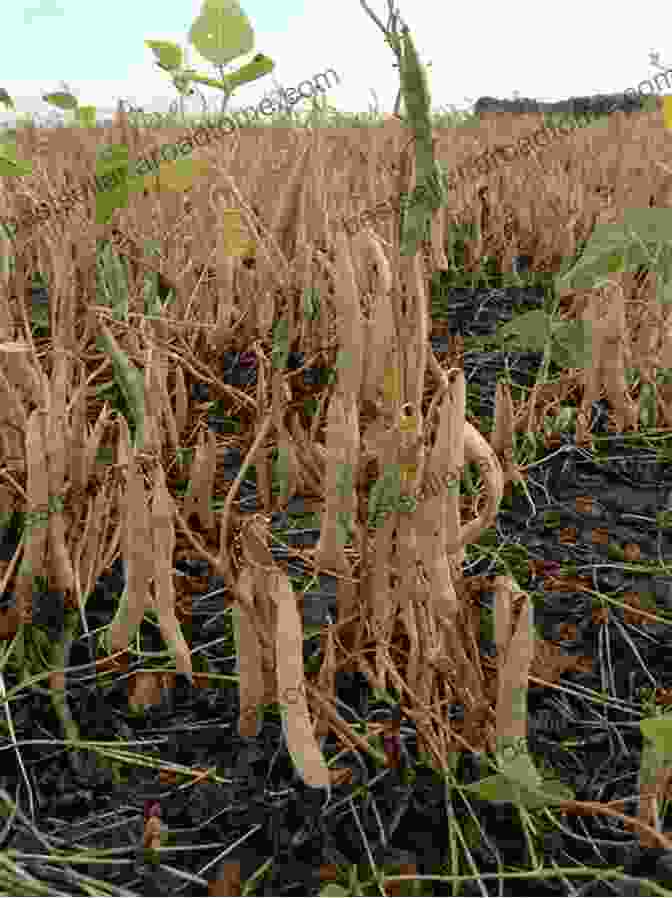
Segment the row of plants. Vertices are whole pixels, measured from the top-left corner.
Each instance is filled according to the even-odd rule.
[[[440,431],[433,454],[423,461],[415,438],[422,430],[419,398],[422,394],[427,346],[427,323],[423,316],[416,268],[402,270],[417,308],[402,310],[399,305],[380,305],[375,314],[377,346],[386,341],[395,348],[389,357],[369,351],[373,365],[364,381],[356,360],[374,345],[357,344],[357,322],[362,320],[350,294],[341,296],[352,303],[346,325],[340,322],[339,337],[341,356],[333,370],[325,479],[328,488],[325,513],[321,521],[321,559],[324,566],[344,570],[343,548],[351,542],[357,524],[364,524],[374,540],[374,558],[388,560],[392,531],[408,532],[440,517],[440,508],[448,508],[451,531],[426,538],[427,553],[423,560],[433,575],[431,597],[440,631],[445,632],[444,620],[457,620],[456,565],[451,565],[444,546],[450,545],[459,561],[461,551],[488,542],[484,539],[503,499],[504,475],[514,478],[517,461],[513,453],[513,434],[506,431],[511,395],[502,383],[489,447],[465,420],[466,394],[463,375],[449,371],[450,379],[433,368],[444,397],[439,409]],[[508,573],[499,578],[493,631],[504,662],[500,670],[501,690],[497,705],[498,724],[493,764],[495,775],[461,788],[489,801],[513,801],[524,819],[531,820],[527,813],[557,807],[566,812],[608,813],[601,804],[586,808],[571,800],[552,777],[544,777],[529,754],[526,741],[526,706],[527,666],[520,660],[529,656],[534,640],[530,616],[530,596],[520,595],[519,582]],[[240,603],[235,612],[235,638],[238,657],[246,660],[240,671],[241,698],[254,705],[263,646],[263,627],[250,626],[253,594],[268,601],[279,596],[275,631],[266,635],[276,639],[275,660],[289,659],[291,664],[278,665],[277,692],[290,747],[295,748],[295,763],[306,783],[326,783],[324,761],[316,750],[306,705],[283,703],[284,690],[303,680],[304,672],[299,656],[289,652],[285,633],[301,642],[302,636],[295,612],[292,586],[276,572],[267,582],[254,580],[248,570],[232,585]],[[407,28],[396,34],[397,15],[390,10],[390,21],[384,30],[398,58],[408,124],[415,137],[414,158],[407,156],[407,202],[399,226],[398,255],[415,265],[430,222],[445,201],[441,175],[432,152],[428,81]],[[62,355],[52,378],[51,409],[44,432],[41,414],[33,412],[26,418],[29,455],[29,526],[24,525],[24,550],[39,567],[38,556],[47,537],[61,565],[61,582],[69,582],[68,549],[63,551],[61,508],[54,500],[59,491],[57,479],[63,464],[45,438],[62,450],[59,422],[63,420],[63,385],[67,369]],[[141,520],[147,510],[138,469],[134,467],[133,455],[144,448],[156,412],[155,399],[160,394],[166,421],[177,417],[155,377],[155,371],[148,364],[144,378],[120,347],[108,328],[102,325],[100,339],[110,361],[119,402],[124,402],[119,445],[128,467],[125,497],[129,501],[127,522],[130,529],[132,516]],[[602,278],[628,271],[638,261],[659,266],[663,296],[668,298],[667,219],[634,217],[619,231],[617,240],[597,240],[579,263],[561,277],[584,273],[593,287]],[[336,435],[355,431],[342,426],[353,415],[363,384],[371,393],[376,386],[383,387],[384,410],[393,422],[389,441],[379,452],[382,474],[367,491],[367,521],[357,522],[353,503],[354,473],[359,448],[354,441],[341,446]],[[534,341],[545,351],[545,365],[539,384],[546,383],[553,356],[578,363],[570,367],[585,367],[590,328],[559,324],[555,319],[556,309],[542,319],[519,318],[498,336],[517,334],[519,338]],[[108,651],[119,650],[128,645],[145,609],[139,602],[133,575],[141,560],[130,555],[128,585],[121,598]],[[642,762],[645,783],[665,769],[670,749],[670,721],[656,716],[640,723],[648,747]],[[72,734],[59,678],[65,660],[56,653],[49,660],[53,672],[44,675],[45,645],[24,672],[29,676],[5,696],[6,709],[17,690],[35,683],[39,677],[50,676],[55,701],[67,735]],[[189,461],[189,494],[206,520],[212,510],[207,473],[211,443],[200,443]],[[288,331],[282,320],[274,327],[272,353],[274,394],[279,397],[282,380],[290,369]],[[474,526],[461,527],[457,501],[461,482],[481,496],[486,490],[487,514],[482,514]],[[287,501],[297,471],[288,440],[279,445],[276,472],[280,497]],[[181,670],[193,672],[182,633],[166,607],[165,638]],[[379,581],[374,595],[374,623],[384,630],[396,613],[390,584]],[[117,279],[118,292],[107,295],[116,322],[128,322],[128,293],[124,301],[119,275],[109,273],[117,263],[110,254],[103,271]],[[29,615],[2,657],[0,673],[12,658],[19,673],[27,655],[23,655]],[[159,468],[151,500],[158,530],[166,522],[169,499]],[[455,642],[450,648],[462,663],[466,682],[476,690],[472,662],[464,647]],[[421,498],[422,466],[441,485],[425,499]],[[20,570],[24,599],[33,585],[33,570],[24,562]],[[424,730],[426,764],[435,764],[439,758],[431,750],[433,732]],[[248,473],[255,453],[250,451],[236,479],[231,496]],[[96,433],[81,446],[89,463],[96,455]],[[347,274],[346,247],[341,241],[336,270]],[[667,842],[642,820],[638,829],[663,845]],[[246,547],[252,556],[259,535],[247,529]],[[406,687],[403,674],[391,672],[401,699]],[[36,459],[49,456],[49,487]],[[170,527],[163,527],[168,539],[160,545],[165,563],[171,542]],[[514,595],[523,601],[513,635]],[[140,756],[114,750],[108,753],[131,763]],[[400,340],[395,321],[405,325],[412,339]],[[375,671],[379,692],[384,692],[385,672]],[[566,413],[556,424],[560,430],[574,423]],[[155,570],[169,595],[164,566]],[[319,308],[310,294],[309,314],[319,316]],[[381,284],[388,283],[389,272],[382,263]],[[143,497],[143,502],[130,506],[130,495]],[[339,602],[353,598],[339,589]],[[68,617],[68,626],[77,624],[77,614]],[[84,746],[76,737],[69,740],[71,746]],[[593,345],[593,359],[600,359],[599,350]],[[229,580],[231,572],[219,565]],[[457,830],[451,830],[451,839],[457,839]],[[480,470],[481,484],[476,478],[476,469]],[[556,870],[541,875],[556,876]]]

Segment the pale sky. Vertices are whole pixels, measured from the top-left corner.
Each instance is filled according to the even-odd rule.
[[[657,44],[661,25],[650,15],[617,15],[611,0],[569,0],[557,6],[539,6],[526,0],[509,0],[505,3],[450,3],[437,15],[437,0],[398,0],[401,16],[411,30],[422,61],[432,63],[429,73],[433,108],[468,108],[482,95],[511,98],[515,92],[549,102],[575,95],[622,92],[659,72],[650,62],[649,51],[658,51],[665,67],[672,66],[672,50]],[[84,0],[18,0],[3,7],[3,47],[1,85],[13,99],[18,113],[33,112],[40,123],[61,114],[40,99],[42,94],[62,89],[61,80],[72,87],[81,104],[96,105],[99,119],[110,115],[120,98],[149,110],[166,111],[177,95],[168,76],[154,66],[154,54],[144,44],[144,39],[166,39],[187,47],[187,31],[200,10],[202,0],[116,0],[112,3]],[[365,111],[374,104],[373,89],[383,112],[391,112],[398,88],[398,70],[391,65],[396,59],[358,0],[281,0],[241,0],[255,31],[255,49],[232,65],[248,63],[253,53],[262,52],[277,62],[273,77],[287,89],[332,67],[341,79],[327,94],[329,103],[346,112]],[[255,105],[275,87],[270,75],[239,89],[229,102],[229,109]],[[216,70],[189,45],[188,62],[200,72],[217,78]],[[387,4],[382,0],[366,0],[381,21],[387,22]],[[211,110],[219,108],[220,92],[204,86],[203,93]],[[14,114],[0,105],[0,123],[13,123]],[[186,100],[187,111],[201,111],[200,101]],[[307,100],[295,108],[310,108]]]

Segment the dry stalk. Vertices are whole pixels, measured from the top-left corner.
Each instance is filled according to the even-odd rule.
[[[71,435],[69,459],[69,477],[72,488],[75,495],[83,495],[88,479],[86,448],[88,433],[87,428],[86,401],[85,390],[79,390],[75,398],[71,403]],[[81,382],[84,383],[86,379],[86,373],[82,363],[81,370]]]
[[[175,373],[176,381],[175,390],[175,398],[176,402],[175,419],[177,428],[178,438],[180,438],[184,432],[188,418],[188,396],[183,371],[181,365],[175,365]]]
[[[23,546],[23,558],[17,574],[15,592],[18,618],[21,623],[30,623],[32,619],[32,595],[36,578],[47,574],[48,519],[49,509],[49,473],[44,463],[47,451],[44,429],[46,415],[43,411],[36,409],[29,416],[26,429],[27,494],[26,523]]]
[[[204,439],[203,431],[199,432],[198,443],[191,467],[188,494],[185,500],[184,511],[185,519],[188,521],[192,514],[196,514],[205,530],[212,532],[215,528],[214,513],[211,504],[211,497],[214,493],[214,484],[216,464],[216,445],[215,436],[209,428]]]
[[[155,388],[155,380],[153,372],[153,351],[151,344],[147,349],[144,370],[145,417],[144,421],[145,433],[144,451],[154,454],[159,453],[161,449],[160,412],[160,397]]]
[[[112,413],[106,401],[100,413],[93,430],[86,443],[85,454],[84,477],[84,482],[87,483],[93,472],[94,466],[106,426],[107,422],[111,417]]]
[[[164,355],[157,353],[155,357],[154,377],[157,384],[157,395],[159,399],[161,414],[167,428],[169,442],[171,448],[175,453],[179,446],[179,437],[176,418],[172,410],[166,382],[166,360]],[[157,422],[161,419],[157,418]]]
[[[505,485],[512,481],[524,484],[524,480],[513,460],[514,411],[510,388],[508,384],[498,383],[496,387],[496,406],[495,425],[490,441],[490,446],[494,452],[503,463],[503,476]]]
[[[66,389],[70,372],[69,358],[62,349],[57,348],[53,376],[53,393],[49,409],[47,431],[47,463],[49,471],[49,492],[52,501],[61,501],[67,468],[66,442],[70,435],[66,430]],[[66,541],[66,528],[63,512],[60,508],[54,507],[49,516],[49,537],[50,565],[56,587],[68,596],[74,588],[74,575]]]

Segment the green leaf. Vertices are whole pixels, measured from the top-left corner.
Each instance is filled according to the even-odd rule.
[[[158,59],[158,63],[161,67],[170,71],[178,71],[182,64],[182,50],[180,46],[172,42],[155,40],[146,40],[144,44],[150,48]]]
[[[0,88],[0,101],[6,108],[10,108],[15,110],[15,106],[11,98],[5,89]]]
[[[663,755],[667,755],[672,754],[672,718],[662,718],[649,718],[640,721],[640,729],[644,737],[653,743],[658,754]]]
[[[498,343],[511,339],[514,346],[535,351],[544,350],[548,336],[551,331],[551,318],[542,310],[534,310],[514,318],[496,332],[495,338]]]
[[[656,423],[657,401],[656,384],[645,383],[640,386],[640,422],[644,428],[656,428]]]
[[[370,492],[368,506],[368,527],[374,527],[378,526],[387,513],[396,509],[398,505],[400,495],[401,481],[399,465],[386,466],[382,476],[373,485]]]
[[[115,210],[120,207],[122,198],[121,194],[117,195],[117,191],[111,191],[100,194],[96,196],[96,224],[106,224],[110,221]]]
[[[552,358],[560,366],[564,368],[588,368],[592,366],[592,339],[590,329],[590,323],[580,320],[562,323],[553,330],[552,345]]]
[[[106,144],[97,149],[96,176],[101,177],[115,173],[122,175],[123,181],[109,189],[96,190],[96,221],[99,225],[108,222],[117,207],[125,208],[128,204],[129,178],[128,149],[127,145],[117,144]]]
[[[42,99],[46,102],[59,108],[65,110],[70,110],[78,108],[78,101],[72,94],[65,92],[55,92],[55,93],[43,95]]]
[[[625,262],[624,253],[617,251],[607,257],[607,270],[612,273],[620,272],[625,268]]]
[[[560,411],[553,421],[551,428],[552,431],[561,432],[567,432],[575,423],[577,412],[576,408],[567,405],[561,407]]]
[[[623,264],[623,270],[632,271],[634,267],[648,262],[643,250],[642,244],[648,247],[672,241],[672,209],[658,208],[626,209],[622,223],[597,224],[574,268],[555,278],[556,291],[560,294],[571,289],[589,289],[594,286],[596,278],[621,269],[615,266]]]
[[[281,445],[278,450],[278,456],[275,465],[275,470],[274,474],[279,481],[281,498],[283,501],[287,501],[289,490],[289,452],[287,446]]]
[[[275,67],[274,61],[263,54],[257,54],[252,61],[242,66],[238,69],[223,77],[220,82],[213,82],[212,80],[196,79],[211,86],[217,86],[230,92],[242,85],[256,80],[273,71]]]
[[[252,50],[254,46],[254,34],[251,24],[236,0],[204,0],[199,17],[192,23],[189,33],[189,41],[197,49],[198,53],[210,62],[217,65],[224,65]]]
[[[321,898],[324,896],[324,898],[346,898],[351,894],[348,890],[335,883],[329,883],[322,888],[319,894]]]
[[[78,107],[77,110],[76,117],[78,122],[84,127],[94,127],[96,122],[95,116],[96,114],[96,107],[92,105]]]
[[[346,511],[338,510],[336,517],[336,522],[337,538],[338,542],[341,547],[346,545],[351,537],[352,533],[352,515],[350,511]]]
[[[281,319],[275,324],[273,335],[273,345],[272,354],[273,368],[282,370],[286,368],[289,349],[289,328],[287,319]]]
[[[320,295],[319,288],[313,287],[306,287],[303,292],[303,304],[304,318],[309,321],[318,319],[320,314]]]
[[[0,175],[5,176],[21,176],[31,174],[33,170],[33,164],[28,161],[16,159],[16,142],[12,140],[6,140],[0,143]]]
[[[655,268],[659,279],[664,284],[668,284],[672,279],[672,243],[665,243],[660,249]]]
[[[550,803],[545,795],[538,791],[526,788],[521,784],[511,780],[503,774],[498,774],[461,787],[464,791],[472,792],[482,800],[493,802],[503,802],[520,803],[529,809],[541,808]]]
[[[190,86],[190,80],[193,80],[192,76],[196,74],[194,70],[186,70],[184,71],[174,73],[172,78],[173,84],[178,92],[183,95],[189,96],[193,95],[194,91]]]
[[[672,241],[672,209],[657,207],[649,208],[627,209],[624,214],[624,225],[629,234],[637,235],[642,242],[647,243],[651,242],[662,243]]]
[[[483,800],[494,802],[503,802],[520,803],[528,809],[536,809],[551,805],[559,804],[575,798],[573,791],[555,776],[543,777],[539,786],[535,788],[528,784],[509,777],[501,773],[460,788],[476,793]],[[533,764],[530,758],[529,763]]]
[[[144,378],[120,348],[115,339],[106,326],[102,325],[99,340],[104,349],[111,357],[113,368],[114,378],[125,399],[131,419],[130,423],[135,429],[135,436],[134,445],[139,448],[143,447],[144,437],[145,403],[144,392]]]
[[[337,463],[336,485],[339,496],[345,498],[351,495],[353,490],[353,478],[352,465],[348,463]]]
[[[538,790],[541,786],[541,777],[527,752],[527,747],[525,744],[522,749],[512,746],[508,746],[509,752],[514,756],[508,757],[506,746],[497,752],[497,756],[501,772],[505,774],[507,778],[533,790]]]
[[[352,354],[349,350],[339,349],[337,353],[337,357],[335,363],[336,370],[346,370],[352,365]]]
[[[96,175],[101,174],[108,173],[117,169],[127,163],[129,153],[127,145],[117,144],[104,144],[96,148],[96,156],[97,160],[96,169]]]
[[[144,241],[144,255],[148,258],[156,257],[160,256],[161,248],[161,242],[158,240],[149,238]]]
[[[16,140],[12,139],[7,139],[0,142],[0,154],[2,158],[14,164],[17,162],[17,157]]]

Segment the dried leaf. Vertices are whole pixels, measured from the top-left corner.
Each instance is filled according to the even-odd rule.
[[[48,539],[49,481],[48,469],[44,463],[46,455],[46,439],[44,429],[44,413],[36,408],[28,418],[26,431],[27,491],[26,525],[23,537],[23,558],[18,570],[15,591],[17,611],[21,622],[28,623],[32,620],[32,597],[35,577],[47,575],[46,559]]]

